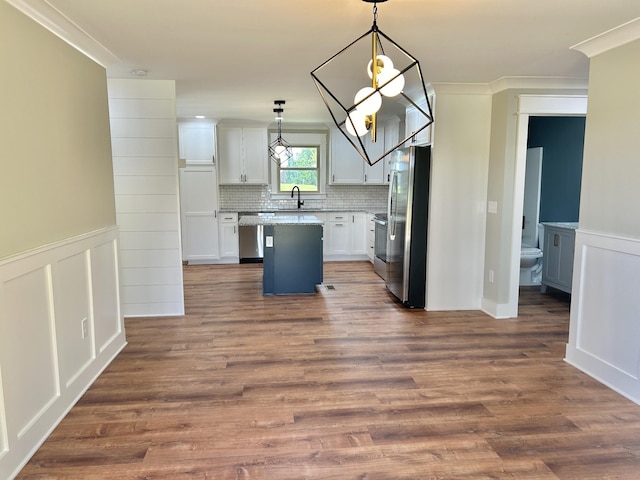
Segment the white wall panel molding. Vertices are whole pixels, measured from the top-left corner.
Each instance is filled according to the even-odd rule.
[[[125,345],[124,326],[119,304],[117,228],[109,227],[3,259],[0,263],[0,395],[0,478],[12,478],[26,462],[80,397]]]
[[[580,230],[576,230],[576,237],[570,329],[565,360],[640,405],[640,324],[638,317],[640,304],[640,239],[636,239]]]

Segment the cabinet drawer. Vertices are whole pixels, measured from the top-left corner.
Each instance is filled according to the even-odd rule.
[[[234,212],[230,213],[220,213],[219,220],[222,223],[237,223],[238,221],[238,214],[237,212]]]
[[[352,221],[351,220],[351,214],[347,212],[343,212],[345,213],[330,213],[329,216],[329,221],[332,222],[343,222],[343,223]]]

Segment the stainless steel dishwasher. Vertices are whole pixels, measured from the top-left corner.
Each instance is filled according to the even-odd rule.
[[[264,256],[263,233],[263,225],[260,224],[256,225],[239,225],[239,251],[240,263],[262,263]],[[274,213],[244,213],[240,216],[274,216]]]

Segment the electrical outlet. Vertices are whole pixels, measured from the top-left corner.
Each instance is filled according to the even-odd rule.
[[[493,270],[489,270],[488,274],[489,280],[490,283],[494,283],[494,272]]]
[[[82,339],[86,339],[88,335],[88,319],[86,318],[84,318],[81,323],[82,333]]]

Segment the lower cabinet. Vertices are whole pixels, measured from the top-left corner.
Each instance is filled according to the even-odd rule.
[[[219,241],[220,263],[239,263],[239,246],[238,223],[238,214],[234,212],[235,213],[221,213],[219,217],[219,230],[220,236]]]
[[[375,229],[374,214],[367,214],[367,224],[366,237],[367,255],[371,263],[375,262],[374,261],[375,237]]]
[[[330,213],[325,224],[325,241],[327,244],[327,248],[325,252],[328,260],[367,260],[367,215],[362,212],[340,212],[338,213]]]
[[[542,283],[541,292],[546,292],[547,286],[549,286],[571,294],[575,241],[575,228],[570,228],[544,223],[543,266]]]

